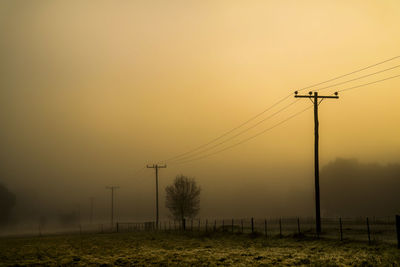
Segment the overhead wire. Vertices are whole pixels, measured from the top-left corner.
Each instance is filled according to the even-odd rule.
[[[276,127],[297,116],[309,109],[314,105],[311,105],[306,108],[300,111],[280,122],[266,129],[239,142],[212,153],[207,154],[200,157],[195,158],[181,162],[177,162],[176,164],[183,164],[207,158],[214,155],[235,147],[251,140],[271,130]],[[369,85],[400,77],[400,73],[399,75],[397,75],[378,80],[372,82],[366,83],[359,85],[350,87],[340,90],[337,92],[341,92],[350,90]]]
[[[199,151],[189,156],[181,158],[175,161],[180,161],[188,159],[194,157],[199,154],[201,154],[208,151],[213,149],[237,137],[256,127],[261,124],[287,109],[291,106],[295,104],[300,99],[296,99],[290,103],[264,119],[249,127],[232,136],[225,140],[205,149]]]
[[[289,98],[292,94],[290,94],[282,98],[261,112],[255,115],[244,122],[228,131],[217,137],[208,142],[193,149],[189,151],[175,156],[161,161],[159,161],[159,163],[172,161],[173,160],[193,153],[217,141],[233,132],[238,129],[242,127],[255,119],[259,117],[276,106],[284,101]]]
[[[299,92],[307,89],[321,85],[347,76],[363,71],[379,65],[389,62],[396,59],[400,58],[400,56],[396,56],[391,58],[369,65],[360,69],[344,74],[335,77],[309,86],[305,87],[302,88],[298,90]]]
[[[371,82],[370,82],[363,84],[354,86],[339,90],[337,91],[340,92],[347,91],[355,89],[361,87],[373,84],[380,82],[381,82],[392,79],[399,77],[400,77],[400,74],[398,75],[393,76],[378,80]]]
[[[224,141],[216,145],[212,146],[212,148],[208,148],[200,152],[198,151],[206,147],[228,135],[239,129],[245,125],[259,117],[284,101],[289,98],[293,94],[289,94],[279,100],[261,112],[252,117],[241,124],[237,126],[217,137],[208,142],[193,149],[184,153],[179,154],[173,157],[160,161],[159,162],[167,163],[174,160],[179,161],[188,158],[190,158],[198,154],[216,147],[221,144],[233,139],[235,137],[231,137]],[[351,75],[371,68],[388,62],[396,59],[400,57],[400,56],[397,56],[378,62],[356,70],[315,84],[300,89],[297,91],[301,91],[317,86]],[[399,65],[393,67],[373,73],[365,75],[360,77],[322,88],[320,88],[317,90],[323,90],[329,88],[333,86],[341,85],[349,82],[357,80],[380,73],[399,67]],[[239,135],[255,127],[252,126],[241,132]],[[345,89],[346,90],[354,89],[353,87]],[[255,125],[259,125],[261,122],[260,122]],[[263,122],[266,120],[265,119],[261,121]],[[385,78],[381,81],[386,80]],[[339,91],[344,91],[343,89]],[[396,76],[391,78],[398,77]]]
[[[273,129],[295,117],[299,115],[312,107],[314,105],[311,105],[306,108],[290,116],[284,120],[266,129],[239,142],[224,148],[224,149],[219,150],[212,153],[207,154],[200,157],[181,162],[175,164],[182,164],[206,158],[222,152],[242,144],[251,140]]]
[[[354,81],[358,80],[374,75],[388,71],[393,69],[398,68],[400,67],[400,63],[399,65],[394,66],[383,70],[372,73],[365,75],[352,79],[338,83],[315,90],[316,91],[320,91],[340,85]]]

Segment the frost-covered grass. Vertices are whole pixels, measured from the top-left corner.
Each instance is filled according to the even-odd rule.
[[[315,265],[326,266],[345,265],[400,266],[400,250],[393,246],[382,244],[375,244],[370,246],[364,243],[346,242],[289,237],[281,239],[277,238],[267,239],[262,236],[254,237],[247,235],[215,233],[211,234],[199,233],[188,234],[174,233],[155,233],[137,232],[131,233],[58,235],[39,237],[9,237],[0,239],[0,264],[5,265],[105,265],[141,266],[146,265],[180,265],[184,266],[193,265],[232,265],[237,266],[260,265]]]

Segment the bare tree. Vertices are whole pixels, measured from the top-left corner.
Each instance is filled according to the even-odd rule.
[[[200,196],[201,188],[197,185],[195,179],[187,177],[183,175],[177,175],[172,185],[166,187],[166,207],[170,210],[175,220],[182,220],[183,229],[185,226],[185,219],[192,218],[196,216],[200,209]]]

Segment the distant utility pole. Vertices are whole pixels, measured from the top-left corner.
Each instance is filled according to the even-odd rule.
[[[93,222],[93,214],[94,198],[92,197],[90,197],[90,224],[94,223]]]
[[[336,91],[334,96],[319,96],[317,91],[312,94],[312,92],[309,92],[309,95],[298,95],[298,91],[295,91],[295,98],[309,98],[313,102],[314,106],[314,121],[315,127],[314,131],[315,135],[315,145],[314,149],[315,157],[315,191],[316,213],[316,230],[318,237],[321,232],[321,228],[320,205],[320,200],[319,179],[319,132],[318,127],[319,129],[318,112],[318,106],[322,101],[323,99],[330,98],[338,99],[339,97]]]
[[[168,167],[165,165],[161,165],[163,166],[156,164],[151,165],[153,166],[147,165],[147,168],[153,168],[155,169],[156,179],[156,227],[158,230],[159,218],[159,212],[158,195],[158,169],[160,168],[164,168]]]
[[[117,186],[107,186],[106,189],[110,189],[111,191],[111,228],[113,228],[114,218],[114,190],[120,188]]]

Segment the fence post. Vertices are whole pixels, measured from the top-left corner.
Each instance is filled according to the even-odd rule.
[[[299,236],[301,234],[300,225],[300,220],[298,216],[297,220],[298,232]]]
[[[267,221],[265,218],[264,223],[264,228],[265,236],[267,239]]]
[[[340,241],[343,241],[343,233],[342,224],[342,220],[340,216],[339,220],[340,232]]]
[[[116,231],[118,234],[119,230],[119,223],[117,221],[116,226]]]
[[[369,220],[367,216],[366,220],[367,226],[368,239],[368,243],[370,246],[371,242],[370,233],[370,229]]]
[[[281,239],[282,237],[282,221],[280,217],[279,219],[279,228],[280,234],[279,235]]]
[[[251,231],[253,235],[254,232],[254,219],[252,216],[251,221]]]
[[[396,227],[397,233],[398,247],[400,250],[400,215],[396,215]]]
[[[241,219],[241,232],[242,234],[244,230],[243,223],[243,219]]]
[[[232,234],[234,231],[234,219],[232,219]]]

